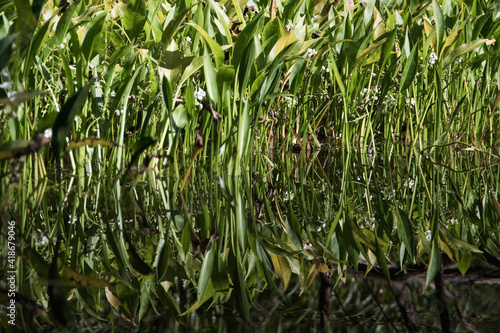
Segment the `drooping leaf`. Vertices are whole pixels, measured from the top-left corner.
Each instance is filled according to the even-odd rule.
[[[438,237],[434,237],[433,241],[432,242],[432,246],[430,260],[427,270],[425,288],[423,289],[427,289],[427,288],[434,279],[436,275],[439,268],[440,260],[440,249],[439,244]]]
[[[283,281],[284,285],[284,289],[286,290],[291,276],[291,271],[290,266],[287,260],[284,256],[279,256],[275,254],[271,253],[270,254],[271,258],[274,268],[275,272],[282,281]]]
[[[213,246],[206,254],[203,262],[199,276],[198,282],[197,293],[197,299],[198,303],[201,303],[201,300],[204,298],[209,279],[211,278],[213,265],[214,265],[214,257],[215,255]]]
[[[213,54],[215,63],[217,69],[223,65],[224,57],[224,53],[220,45],[212,38],[209,35],[206,31],[194,23],[186,23],[196,29],[202,36],[205,41],[208,45]]]
[[[414,258],[415,253],[414,251],[415,245],[413,228],[411,222],[408,217],[406,213],[400,209],[399,209],[394,212],[396,220],[397,226],[397,232],[400,239],[405,245],[405,248],[411,258]]]
[[[447,55],[443,60],[443,68],[452,64],[454,60],[462,55],[472,51],[476,49],[487,41],[487,39],[479,39],[461,45],[456,48]]]
[[[112,306],[120,315],[122,318],[132,323],[136,323],[134,318],[126,309],[118,297],[116,290],[116,286],[113,284],[110,285],[105,287],[105,295],[108,301]]]

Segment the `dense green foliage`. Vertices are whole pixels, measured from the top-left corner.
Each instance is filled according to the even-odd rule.
[[[473,259],[499,266],[500,112],[500,48],[500,4],[485,0],[457,1],[369,0],[365,2],[313,0],[291,1],[213,1],[122,1],[80,0],[60,6],[54,1],[6,0],[0,4],[0,219],[16,223],[18,293],[32,306],[19,307],[18,326],[34,331],[49,327],[70,328],[82,311],[100,320],[119,315],[128,322],[144,325],[166,311],[180,325],[193,325],[192,311],[224,303],[234,304],[240,316],[248,322],[253,300],[265,289],[284,302],[286,289],[306,293],[321,274],[331,277],[333,284],[342,283],[349,268],[380,272],[387,280],[395,279],[395,271],[426,271],[425,290],[441,270],[443,255],[465,275]],[[8,243],[2,239],[2,254]]]

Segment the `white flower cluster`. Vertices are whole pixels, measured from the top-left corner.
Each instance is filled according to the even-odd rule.
[[[391,107],[396,106],[397,106],[397,102],[396,98],[392,95],[385,95],[384,99],[383,104],[388,105]]]
[[[75,224],[77,221],[77,216],[75,216],[69,215],[68,225],[69,224]]]
[[[35,245],[38,247],[44,246],[49,243],[49,238],[45,235],[41,234],[41,232],[34,234]]]
[[[430,230],[426,230],[425,233],[425,237],[427,241],[430,241],[432,237],[431,232]]]
[[[401,52],[401,49],[400,49],[398,41],[395,40],[394,42],[395,46],[396,53],[397,51],[398,53]]]
[[[115,112],[116,116],[120,116],[120,115],[124,114],[124,109],[119,109],[121,110],[116,110]]]
[[[429,63],[430,65],[434,65],[437,60],[438,60],[438,58],[435,52],[432,52],[430,55]]]
[[[48,138],[46,139],[51,139],[53,134],[53,132],[51,128],[49,128],[45,130],[44,133],[44,137]]]
[[[368,90],[367,88],[363,88],[363,89],[360,93],[360,94],[363,98],[365,97],[368,99],[372,98],[373,100],[378,101],[378,96],[380,92],[377,86],[376,86],[372,89]]]
[[[297,105],[297,100],[296,102],[295,98],[290,98],[292,97],[285,96],[284,99],[286,103],[286,106],[289,108],[291,108]]]
[[[318,53],[315,49],[311,48],[308,48],[308,53],[310,57],[311,57],[317,54]]]
[[[383,196],[382,200],[387,200],[389,201],[393,199],[396,195],[396,191],[394,190],[391,191],[393,192],[384,193],[386,192],[382,191],[380,192],[384,194],[384,198]]]
[[[410,179],[404,183],[404,187],[409,187],[407,188],[411,189],[413,188],[415,183],[413,179]]]
[[[5,89],[3,90],[11,89],[12,87],[12,82],[8,81],[6,81],[0,84],[0,89]]]
[[[288,201],[293,199],[294,197],[294,196],[293,192],[285,191],[283,194],[283,201]]]
[[[198,101],[202,101],[206,96],[206,92],[203,89],[199,88],[198,89],[198,90],[194,92],[194,96]]]
[[[324,71],[328,73],[330,71],[328,67],[322,66],[321,70],[322,68],[322,71]]]
[[[326,223],[323,223],[322,225],[317,228],[317,232],[319,232],[325,228],[326,227]]]
[[[405,101],[406,105],[410,107],[411,108],[413,108],[415,105],[415,99],[412,97],[411,99],[405,98]]]

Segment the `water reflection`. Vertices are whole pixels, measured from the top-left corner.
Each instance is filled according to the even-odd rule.
[[[446,147],[422,150],[406,145],[394,145],[380,150],[370,147],[347,153],[344,149],[283,151],[270,155],[255,155],[240,176],[233,176],[229,167],[201,155],[190,171],[186,167],[191,161],[185,156],[177,166],[167,163],[154,169],[140,168],[116,175],[101,174],[97,179],[83,172],[74,172],[59,185],[49,178],[39,179],[24,175],[17,187],[18,195],[27,184],[31,192],[12,206],[12,218],[18,219],[23,250],[21,295],[40,304],[52,319],[57,318],[58,307],[46,306],[53,295],[47,290],[56,283],[63,295],[73,295],[60,305],[73,307],[71,323],[78,322],[79,327],[110,327],[141,331],[296,332],[335,331],[487,331],[498,324],[499,277],[498,241],[488,233],[498,227],[496,211],[499,172],[497,161],[475,152]],[[33,329],[51,326],[41,317]],[[59,268],[49,280],[47,270],[50,266]],[[429,284],[428,277],[432,264],[437,268]],[[34,313],[26,308],[26,317]]]

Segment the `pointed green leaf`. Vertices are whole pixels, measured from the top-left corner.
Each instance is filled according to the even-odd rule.
[[[436,53],[439,54],[440,52],[441,47],[443,44],[444,35],[445,29],[445,24],[443,16],[440,5],[439,4],[436,0],[433,0],[434,19],[437,32],[436,39],[437,37],[437,42]]]
[[[413,229],[411,222],[406,214],[403,210],[399,209],[394,212],[396,218],[397,226],[397,232],[400,240],[405,244],[405,248],[408,253],[410,258],[414,258],[414,249],[415,245]]]
[[[458,57],[464,54],[472,51],[476,49],[488,40],[486,39],[479,39],[461,45],[456,48],[451,52],[447,55],[443,61],[443,68],[453,63],[454,60]]]
[[[238,68],[245,52],[246,52],[248,45],[253,38],[256,34],[256,30],[265,11],[261,10],[259,14],[258,14],[247,24],[243,30],[239,35],[233,49],[233,56],[232,63],[235,68]]]
[[[212,247],[206,254],[205,258],[204,258],[199,277],[198,281],[197,294],[197,298],[198,302],[202,302],[201,301],[205,295],[207,285],[212,273],[212,271],[214,260],[214,248]]]
[[[434,279],[436,275],[439,268],[440,260],[440,249],[439,244],[438,237],[434,237],[434,239],[432,242],[432,247],[430,260],[427,271],[425,288],[423,289],[427,289],[427,288]]]
[[[82,53],[86,60],[89,61],[93,58],[95,54],[101,50],[103,46],[103,39],[101,38],[101,34],[104,30],[103,28],[106,17],[109,14],[106,12],[102,12],[102,13],[93,18],[87,26],[83,34],[82,38],[83,42],[81,47]]]
[[[128,36],[131,41],[133,39],[143,31],[144,24],[146,23],[146,4],[144,0],[131,0],[126,6],[123,11],[124,15],[122,19],[122,24]]]
[[[418,41],[414,46],[411,52],[409,57],[406,59],[406,63],[402,75],[401,80],[400,93],[404,91],[411,86],[411,84],[416,74],[418,65]]]

